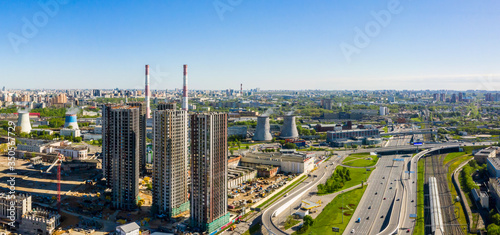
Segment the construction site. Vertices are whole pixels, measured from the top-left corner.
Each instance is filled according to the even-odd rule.
[[[288,181],[294,178],[295,175],[290,175],[286,176],[282,174],[277,174],[269,178],[262,177],[253,179],[242,183],[228,192],[228,210],[234,213],[239,213],[242,211],[243,207],[247,208],[251,205],[261,200],[276,190],[286,185]]]

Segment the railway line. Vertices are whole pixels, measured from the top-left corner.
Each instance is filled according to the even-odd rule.
[[[436,177],[439,199],[441,206],[441,211],[443,220],[444,234],[465,234],[460,225],[456,217],[455,212],[455,208],[447,180],[447,169],[445,169],[442,163],[446,154],[442,155],[430,156],[425,158],[425,183],[429,186],[429,177]],[[429,196],[427,196],[425,205],[427,209],[425,210],[426,214],[426,221],[425,219],[426,227],[426,234],[432,234],[431,228],[432,228],[431,224],[429,206]],[[426,195],[430,195],[428,189],[424,192]]]

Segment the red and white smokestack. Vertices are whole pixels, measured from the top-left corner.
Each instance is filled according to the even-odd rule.
[[[242,85],[241,83],[240,86],[240,95],[243,96]]]
[[[147,118],[151,118],[150,100],[150,92],[149,85],[150,81],[149,72],[149,65],[145,65],[145,92],[146,110],[146,114]]]
[[[183,64],[183,90],[182,109],[187,111],[188,109],[188,84],[187,86],[188,82],[187,67],[186,63],[184,66]]]

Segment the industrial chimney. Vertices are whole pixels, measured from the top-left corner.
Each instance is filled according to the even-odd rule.
[[[21,133],[30,133],[31,129],[32,129],[31,126],[29,116],[29,112],[18,112],[18,120],[17,127],[18,125],[21,129]]]
[[[150,81],[149,70],[149,65],[145,65],[145,92],[146,110],[146,118],[151,118],[150,97],[150,92],[149,85]]]
[[[272,140],[272,136],[270,132],[269,116],[259,116],[257,120],[257,124],[255,134],[254,132],[253,140],[258,141],[268,141]]]
[[[182,105],[182,109],[187,111],[188,109],[188,81],[187,68],[187,64],[183,65],[183,94]]]
[[[289,115],[291,116],[285,116],[284,119],[284,123],[281,130],[280,138],[283,139],[288,139],[297,138],[299,137],[298,132],[296,126],[295,120],[295,116]]]

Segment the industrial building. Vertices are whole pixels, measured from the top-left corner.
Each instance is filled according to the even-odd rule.
[[[230,216],[227,210],[228,203],[227,188],[227,174],[228,170],[227,155],[227,114],[221,113],[201,113],[191,115],[191,211],[191,226],[198,228],[211,234],[229,222]]]
[[[125,103],[130,106],[139,107],[139,130],[140,134],[139,139],[140,143],[139,144],[139,166],[140,174],[144,175],[146,170],[146,153],[147,155],[146,148],[146,128],[147,108],[143,102],[127,102],[129,103]]]
[[[131,222],[133,223],[130,223],[122,225],[116,227],[115,233],[118,235],[140,235],[140,226],[135,222]]]
[[[140,108],[136,106],[125,105],[113,106],[104,105],[103,110],[103,169],[107,184],[112,190],[112,204],[114,208],[130,210],[136,208],[136,200],[139,192],[138,188],[139,180],[139,159],[140,137]]]
[[[488,182],[488,186],[489,192],[491,197],[495,203],[494,204],[496,208],[497,212],[500,211],[500,179],[498,178],[494,178],[490,177]]]
[[[243,139],[247,137],[248,129],[248,127],[246,126],[230,126],[232,127],[228,127],[228,136],[235,136]]]
[[[474,200],[478,206],[479,207],[489,210],[489,197],[487,193],[487,192],[482,191],[479,189],[475,189],[475,188],[471,190]]]
[[[498,147],[493,147],[493,146],[481,150],[478,152],[474,154],[474,159],[478,164],[482,164],[486,163],[488,158],[493,158],[497,156],[497,151]]]
[[[272,140],[272,136],[270,130],[269,117],[267,116],[259,116],[257,120],[257,124],[255,132],[253,138],[253,140],[258,141],[268,141]]]
[[[253,179],[257,177],[257,175],[258,171],[256,169],[248,167],[236,166],[238,167],[232,168],[228,168],[228,189],[236,188],[239,185],[243,183]]]
[[[257,168],[264,165],[279,167],[279,171],[283,172],[301,174],[299,173],[309,172],[314,169],[315,165],[314,162],[315,158],[314,154],[292,153],[247,153],[242,156],[240,163],[241,166],[252,167]]]
[[[494,157],[490,157],[492,158],[487,158],[487,170],[489,174],[490,177],[500,178],[500,158]]]
[[[157,214],[163,214],[169,217],[177,216],[181,213],[189,210],[190,206],[188,195],[188,186],[187,182],[188,176],[187,137],[187,112],[183,110],[171,110],[156,110],[153,114],[153,151],[154,155],[153,160],[153,205],[154,209]]]
[[[350,130],[332,131],[328,131],[327,134],[327,142],[334,142],[335,140],[342,139],[346,139],[354,137],[368,137],[379,136],[381,132],[377,129],[357,129],[355,130]]]

